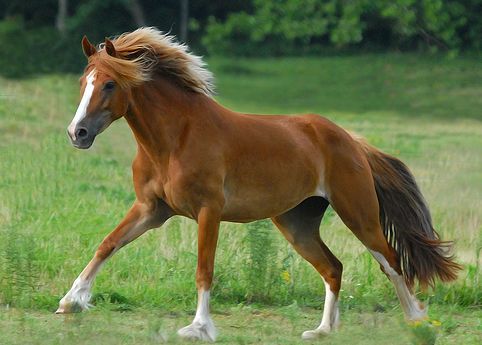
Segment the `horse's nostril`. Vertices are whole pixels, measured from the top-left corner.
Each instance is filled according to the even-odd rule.
[[[85,138],[88,134],[87,130],[84,128],[78,128],[75,133],[77,138],[81,138],[79,139]]]

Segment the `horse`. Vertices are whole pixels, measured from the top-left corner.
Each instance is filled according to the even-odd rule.
[[[370,252],[393,285],[407,321],[424,320],[427,316],[427,307],[414,296],[414,284],[418,281],[421,287],[433,286],[435,279],[446,282],[455,280],[460,266],[449,251],[452,242],[442,241],[434,229],[427,204],[412,174],[404,163],[370,145],[362,138],[348,132],[327,119],[316,114],[296,115],[259,115],[238,113],[223,107],[213,98],[214,88],[213,78],[202,59],[170,35],[151,27],[144,27],[104,41],[95,48],[84,35],[81,46],[88,61],[81,81],[81,100],[74,117],[68,128],[68,135],[74,147],[87,150],[98,136],[115,120],[124,117],[133,132],[137,145],[137,153],[132,164],[133,182],[136,199],[123,220],[101,243],[90,261],[61,300],[57,313],[68,313],[88,309],[92,284],[101,266],[120,249],[150,229],[157,228],[174,215],[189,217],[198,223],[198,260],[195,280],[198,293],[197,309],[192,323],[177,332],[181,337],[215,341],[217,332],[209,311],[211,286],[213,278],[215,253],[221,221],[246,222],[269,218],[299,254],[311,264],[321,276],[325,286],[324,308],[320,325],[301,334],[304,340],[331,333],[340,324],[338,303],[343,265],[320,238],[319,226],[329,204],[345,224]]]

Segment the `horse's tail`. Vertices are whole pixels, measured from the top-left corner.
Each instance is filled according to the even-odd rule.
[[[433,285],[436,277],[445,282],[452,281],[457,278],[457,273],[462,267],[453,261],[453,257],[450,253],[452,242],[442,241],[433,227],[430,213],[425,200],[413,176],[406,165],[398,159],[382,152],[370,145],[364,139],[356,138],[364,151],[368,160],[373,176],[380,209],[379,215],[384,234],[390,244],[397,252],[398,262],[408,286],[413,286],[415,277],[419,282],[422,288]]]

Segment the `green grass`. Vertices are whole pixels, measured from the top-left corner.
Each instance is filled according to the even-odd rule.
[[[162,228],[148,233],[121,251],[103,268],[94,286],[94,301],[100,306],[88,313],[65,318],[51,315],[59,300],[88,261],[102,239],[124,215],[134,198],[131,182],[130,162],[135,153],[135,143],[124,121],[119,121],[99,137],[90,151],[79,151],[72,148],[66,139],[65,129],[76,109],[78,97],[78,76],[52,76],[20,81],[0,79],[0,306],[0,343],[20,343],[28,337],[31,343],[159,343],[164,335],[175,343],[174,330],[188,322],[195,307],[196,227],[193,221],[175,217]],[[444,239],[455,239],[455,253],[465,268],[456,284],[438,286],[421,297],[430,301],[430,315],[443,323],[437,331],[407,328],[402,322],[402,314],[392,288],[374,261],[333,212],[327,212],[321,227],[322,238],[344,264],[341,304],[343,328],[329,340],[335,345],[352,341],[385,344],[387,337],[396,334],[400,344],[423,342],[411,338],[418,332],[424,337],[438,336],[437,344],[477,344],[482,336],[480,271],[482,190],[482,62],[467,58],[450,59],[394,54],[353,57],[302,58],[260,60],[212,60],[209,64],[217,77],[220,102],[239,111],[271,113],[291,113],[314,112],[327,116],[344,127],[367,137],[371,143],[405,161],[412,169],[431,207],[436,228]],[[221,331],[220,343],[295,344],[303,331],[319,323],[324,292],[322,283],[316,272],[298,256],[273,228],[261,224],[250,226],[226,223],[222,227],[217,255],[213,297],[214,319]],[[252,274],[252,266],[264,273],[260,278]],[[260,242],[270,250],[260,254]]]
[[[107,345],[128,344],[158,344],[162,343],[177,344],[184,343],[176,336],[176,330],[190,322],[193,316],[186,313],[175,313],[159,310],[138,308],[134,311],[121,313],[106,307],[99,307],[86,313],[63,316],[56,316],[44,311],[6,310],[0,308],[0,343],[5,345],[22,344],[50,345],[63,344],[103,344]],[[478,310],[463,310],[459,308],[443,307],[432,307],[432,314],[437,320],[414,326],[406,325],[398,311],[376,312],[371,311],[345,313],[341,328],[328,338],[304,342],[303,344],[319,344],[342,345],[353,343],[362,345],[383,344],[397,345],[418,344],[431,344],[426,340],[437,339],[437,345],[460,344],[462,338],[464,344],[479,344],[480,340],[482,311]],[[295,304],[284,307],[227,306],[221,309],[215,307],[213,313],[220,334],[216,343],[225,344],[258,344],[273,345],[300,344],[300,332],[319,323],[320,311],[301,307]]]

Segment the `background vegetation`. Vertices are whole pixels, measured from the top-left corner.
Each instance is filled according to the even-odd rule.
[[[198,53],[207,54],[209,65],[217,77],[218,101],[235,110],[258,113],[321,113],[348,129],[365,136],[373,144],[405,161],[412,169],[432,209],[435,225],[444,239],[455,239],[455,253],[465,269],[455,284],[439,285],[419,297],[429,302],[431,321],[412,327],[406,325],[392,287],[368,253],[330,209],[325,216],[320,230],[322,238],[344,264],[341,304],[343,327],[325,343],[386,344],[389,338],[391,344],[479,344],[482,340],[481,278],[482,142],[482,63],[480,59],[481,1],[471,0],[323,1],[261,0],[241,1],[59,0],[0,1],[0,254],[0,344],[98,344],[176,343],[175,330],[189,322],[195,307],[196,223],[180,217],[172,219],[161,229],[153,230],[115,255],[100,273],[94,287],[94,310],[80,315],[55,317],[52,312],[104,237],[118,222],[134,200],[129,163],[135,153],[135,143],[123,119],[117,122],[87,152],[72,149],[64,132],[78,103],[78,73],[86,63],[78,43],[85,32],[95,42],[142,25],[154,25],[178,35]],[[318,274],[298,256],[267,220],[249,224],[222,224],[213,291],[214,318],[221,331],[221,344],[297,344],[302,331],[319,324],[324,290]]]
[[[248,56],[315,55],[333,53],[389,50],[443,52],[453,56],[463,52],[481,52],[482,22],[479,15],[482,11],[482,0],[398,0],[394,1],[376,0],[241,0],[221,1],[199,0],[194,1],[110,0],[0,0],[0,74],[6,76],[22,76],[50,72],[79,72],[82,68],[82,55],[77,46],[85,33],[94,42],[145,25],[152,25],[175,34],[198,52],[214,55]]]

